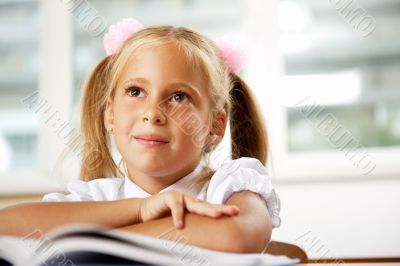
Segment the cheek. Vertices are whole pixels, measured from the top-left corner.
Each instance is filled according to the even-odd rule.
[[[114,123],[117,129],[118,129],[123,132],[130,129],[135,121],[138,119],[139,114],[138,110],[131,105],[121,102],[119,104],[115,105],[114,110]]]
[[[184,145],[195,145],[201,148],[208,134],[209,130],[207,122],[207,117],[206,112],[193,108],[181,108],[180,112],[177,112],[169,116],[169,122],[174,128],[175,134],[180,141]]]

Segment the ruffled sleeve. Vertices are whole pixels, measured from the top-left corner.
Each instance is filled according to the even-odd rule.
[[[242,157],[242,158],[231,160],[222,164],[220,168],[217,169],[210,181],[207,191],[207,201],[216,204],[224,204],[232,194],[239,191],[248,190],[260,194],[265,201],[271,218],[273,228],[279,227],[281,220],[279,216],[280,210],[280,200],[272,185],[270,176],[266,167],[257,159],[249,157]]]
[[[49,202],[60,202],[83,201],[107,201],[114,200],[118,199],[120,188],[123,182],[123,178],[103,178],[101,179],[97,179],[87,182],[79,180],[75,180],[68,183],[67,186],[68,194],[58,193],[50,193],[43,196],[42,201]]]

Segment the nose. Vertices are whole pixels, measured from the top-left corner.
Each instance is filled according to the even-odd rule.
[[[166,120],[166,118],[161,109],[157,107],[153,107],[155,108],[148,109],[148,110],[144,112],[142,121],[145,122],[149,122],[152,124],[156,124],[160,125],[165,124]]]

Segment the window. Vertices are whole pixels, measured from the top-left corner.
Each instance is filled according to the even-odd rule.
[[[278,82],[280,106],[276,106],[285,118],[286,124],[280,126],[285,142],[278,150],[276,158],[278,175],[292,179],[313,178],[319,179],[325,177],[336,179],[342,177],[391,176],[399,172],[396,162],[399,158],[400,132],[400,108],[398,104],[400,97],[400,80],[397,74],[400,70],[399,27],[400,2],[387,0],[383,1],[300,1],[282,0],[277,3],[279,34],[279,51],[282,55],[282,74]]]
[[[37,120],[32,113],[24,107],[21,101],[27,95],[37,90],[38,60],[38,20],[39,14],[38,3],[33,2],[6,2],[0,3],[1,7],[0,11],[1,17],[0,29],[2,36],[1,42],[0,79],[0,158],[0,174],[9,171],[10,169],[33,168],[37,166]]]
[[[69,88],[68,57],[70,57],[68,26],[68,18],[58,2],[48,1],[35,1],[4,1],[0,2],[2,16],[1,31],[3,37],[1,41],[0,82],[0,170],[0,195],[20,193],[40,193],[46,191],[61,190],[64,184],[61,179],[54,178],[54,169],[58,156],[62,150],[62,143],[59,137],[52,131],[57,124],[61,113],[65,118],[69,116],[68,104],[70,105],[68,94]]]
[[[397,21],[399,4],[391,1],[381,1],[372,5],[365,1],[358,1],[360,12],[352,14],[356,6],[355,2],[346,8],[341,4],[314,4],[308,1],[281,1],[279,8],[281,32],[281,48],[284,54],[286,69],[283,87],[284,98],[287,102],[289,134],[289,151],[297,151],[334,149],[327,138],[312,129],[301,113],[296,110],[296,104],[302,101],[301,97],[308,96],[323,106],[326,112],[331,114],[366,147],[396,146],[400,144],[400,108],[397,103],[400,98],[399,86],[400,82],[394,74],[400,70],[400,51],[397,47],[398,37]]]
[[[29,169],[35,171],[38,167],[38,119],[30,110],[25,107],[22,101],[27,95],[31,94],[37,90],[38,82],[38,28],[40,12],[37,1],[14,2],[8,1],[4,1],[0,3],[0,30],[2,37],[0,41],[1,45],[0,55],[2,59],[0,63],[0,175],[1,184],[0,191],[7,190],[10,179],[5,179],[10,175],[16,175],[16,173]]]

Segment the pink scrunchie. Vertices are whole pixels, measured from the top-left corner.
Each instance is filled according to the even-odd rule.
[[[242,42],[238,38],[238,36],[230,35],[224,35],[226,36],[219,37],[214,39],[215,44],[217,45],[221,53],[223,59],[230,73],[239,73],[245,62],[246,58],[245,50],[240,42]]]
[[[128,18],[114,24],[110,26],[108,32],[104,36],[103,43],[104,41],[104,47],[107,55],[111,55],[116,53],[121,47],[124,42],[131,36],[138,31],[143,28],[142,24],[137,20],[132,18]]]

